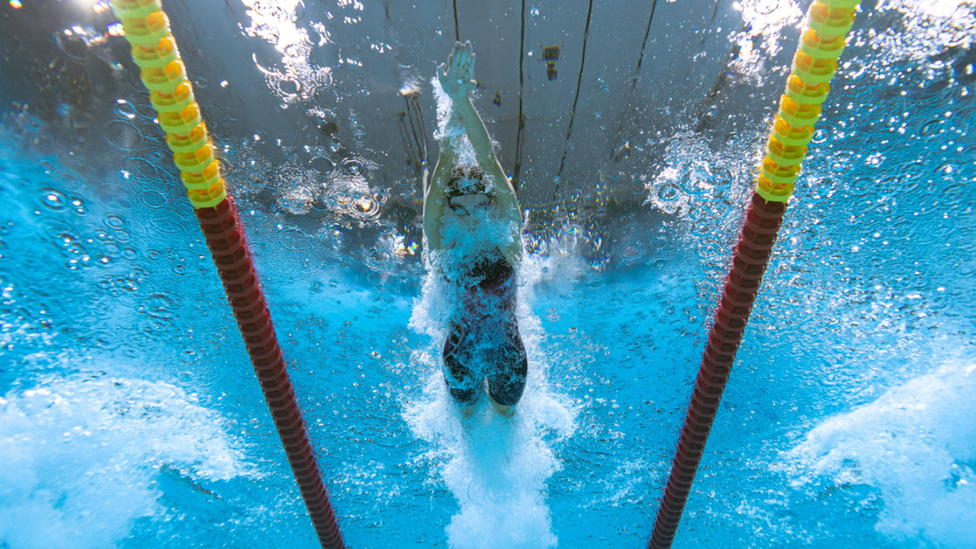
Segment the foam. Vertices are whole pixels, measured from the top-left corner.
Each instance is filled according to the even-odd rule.
[[[976,523],[976,401],[976,363],[962,361],[943,366],[933,373],[919,377],[888,391],[876,401],[851,412],[827,419],[807,434],[804,441],[784,456],[796,464],[802,473],[794,482],[799,487],[819,476],[829,476],[837,485],[852,484],[870,485],[880,489],[885,506],[875,530],[897,539],[922,538],[948,548],[972,547],[972,525]]]
[[[546,480],[561,467],[552,450],[547,434],[553,434],[556,440],[569,436],[575,428],[572,411],[541,385],[538,365],[531,356],[528,386],[513,418],[503,418],[492,409],[486,398],[480,400],[472,417],[463,420],[447,391],[439,368],[429,376],[423,399],[408,406],[404,413],[407,422],[414,434],[432,443],[433,447],[426,455],[457,500],[460,508],[446,529],[450,546],[456,549],[475,549],[501,547],[540,548],[556,546],[556,538],[551,531],[551,523],[544,495]]]
[[[435,253],[428,254],[431,266],[453,278],[451,266],[468,264],[475,259],[509,247],[520,236],[520,228],[517,224],[502,218],[492,209],[479,208],[469,214],[456,216],[445,216],[441,223],[441,235],[443,248]]]
[[[72,549],[111,547],[128,535],[134,519],[161,514],[154,477],[164,465],[200,480],[224,480],[242,474],[240,458],[216,417],[178,387],[163,383],[118,378],[76,375],[65,379],[45,378],[33,389],[9,392],[0,402],[0,524],[0,546],[9,549],[51,548]]]

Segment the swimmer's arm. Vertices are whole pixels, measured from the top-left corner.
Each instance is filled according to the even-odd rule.
[[[479,165],[485,172],[495,188],[493,199],[495,206],[502,216],[508,219],[513,232],[511,242],[503,248],[503,253],[510,264],[515,265],[521,260],[522,244],[521,238],[522,222],[521,210],[514,187],[501,166],[495,154],[491,139],[483,121],[467,96],[455,100],[455,107],[459,112]]]
[[[521,215],[520,208],[514,188],[506,175],[495,154],[490,136],[483,121],[471,102],[470,97],[465,95],[453,100],[453,107],[459,114],[466,132],[474,150],[476,159],[481,168],[495,185],[496,191],[494,199],[505,213],[521,221]]]
[[[444,210],[444,202],[446,198],[442,192],[435,195],[436,183],[432,183],[424,200],[423,211],[424,218],[423,222],[424,234],[427,243],[428,251],[441,250],[441,239],[440,230],[441,220]]]
[[[427,243],[430,250],[441,250],[440,228],[445,206],[447,202],[447,188],[456,159],[456,155],[452,137],[444,136],[439,142],[440,149],[437,163],[431,177],[424,199],[424,232],[427,239]],[[448,128],[457,125],[458,113],[452,107]]]
[[[452,99],[452,116],[458,115],[474,150],[476,159],[479,165],[496,187],[495,203],[506,215],[521,222],[521,211],[513,188],[495,154],[490,136],[484,123],[471,102],[469,95],[477,86],[474,76],[475,55],[469,42],[462,43],[457,42],[447,62],[438,68],[438,77],[443,90]]]

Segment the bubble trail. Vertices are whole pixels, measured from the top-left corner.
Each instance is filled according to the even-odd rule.
[[[455,549],[485,549],[497,547],[542,548],[556,547],[557,539],[552,532],[551,519],[545,499],[546,480],[562,467],[551,448],[554,441],[546,441],[546,433],[555,432],[558,440],[570,436],[575,428],[571,413],[548,389],[536,371],[530,367],[529,384],[513,418],[501,417],[483,397],[471,418],[462,418],[450,397],[439,369],[429,377],[424,399],[405,410],[405,418],[413,433],[433,444],[427,456],[432,463],[437,463],[436,471],[458,502],[459,510],[446,528],[450,546]]]

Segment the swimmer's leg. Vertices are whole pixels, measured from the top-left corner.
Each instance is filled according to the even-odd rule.
[[[514,414],[513,409],[520,399],[524,391],[528,368],[526,352],[518,331],[518,327],[513,321],[511,332],[504,345],[499,351],[496,367],[488,378],[489,396],[494,408],[501,414],[506,417]]]
[[[443,352],[444,372],[445,381],[452,397],[461,408],[462,414],[466,417],[470,416],[482,389],[481,385],[472,372],[465,364],[465,353],[459,349],[463,334],[457,326],[452,324],[451,332],[444,344]]]

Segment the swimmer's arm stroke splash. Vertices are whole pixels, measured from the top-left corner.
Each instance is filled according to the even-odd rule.
[[[453,100],[448,127],[456,126],[460,122],[472,145],[476,160],[494,188],[492,206],[519,231],[504,249],[505,256],[514,264],[521,258],[521,212],[515,191],[498,160],[485,124],[471,102],[469,95],[477,86],[473,76],[475,58],[470,42],[457,42],[447,63],[438,67],[437,74],[443,90]],[[448,186],[456,160],[456,153],[451,137],[444,137],[440,142],[440,153],[424,202],[424,228],[430,250],[442,250],[440,227],[448,199]]]

